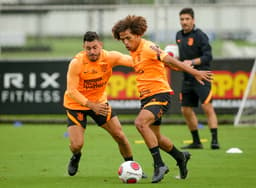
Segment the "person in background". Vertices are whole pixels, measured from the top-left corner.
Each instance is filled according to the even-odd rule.
[[[199,71],[185,64],[170,56],[162,50],[157,47],[153,42],[143,39],[142,37],[147,29],[147,23],[145,17],[133,15],[129,15],[126,17],[118,21],[112,28],[112,33],[115,39],[122,41],[122,42],[130,53],[133,59],[133,66],[136,73],[137,88],[140,94],[141,106],[140,111],[135,120],[135,126],[143,138],[153,158],[154,172],[152,178],[152,183],[158,183],[163,179],[165,174],[169,172],[169,168],[165,164],[162,159],[159,148],[163,150],[173,157],[176,161],[180,171],[180,179],[186,179],[188,172],[187,163],[190,158],[190,153],[186,151],[182,152],[177,149],[171,141],[171,140],[162,134],[160,130],[161,120],[163,115],[168,109],[170,105],[170,95],[174,92],[169,86],[165,65],[169,66],[170,68],[175,67],[179,68],[181,70],[186,71],[195,76],[196,80],[203,84],[203,80],[210,81],[212,75],[210,71]]]
[[[125,161],[133,160],[132,150],[128,140],[122,129],[121,125],[116,115],[112,110],[107,100],[106,87],[112,74],[112,68],[117,65],[132,66],[132,60],[130,56],[122,54],[116,51],[107,51],[103,49],[102,44],[97,33],[95,32],[89,31],[84,34],[83,41],[83,46],[84,50],[78,53],[70,62],[67,73],[67,87],[64,96],[64,106],[66,109],[68,124],[68,133],[70,141],[70,148],[72,155],[68,165],[68,175],[73,176],[77,173],[84,143],[84,135],[87,124],[87,116],[89,116],[95,121],[97,125],[104,129],[111,135],[118,145],[121,154]],[[100,154],[101,149],[99,145],[98,149]],[[147,178],[144,173],[142,178]]]
[[[180,97],[181,101],[181,110],[192,136],[193,140],[191,144],[182,147],[182,149],[202,149],[203,147],[202,142],[201,144],[198,128],[198,120],[195,113],[193,108],[198,106],[200,100],[201,106],[207,118],[209,128],[211,132],[211,149],[219,149],[220,147],[218,141],[218,123],[216,114],[212,104],[212,97],[211,82],[205,82],[205,84],[199,84],[195,78],[189,72],[184,72],[184,78],[182,84],[182,89]],[[201,30],[195,26],[194,12],[192,8],[184,8],[179,12],[180,24],[182,29],[176,33],[176,42],[178,46],[179,50],[179,60],[186,64],[191,66],[195,69],[200,70],[210,70],[210,64],[212,60],[212,56],[211,47],[207,35]]]

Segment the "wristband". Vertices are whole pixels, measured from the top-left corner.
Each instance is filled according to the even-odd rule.
[[[195,64],[195,63],[194,59],[190,60],[192,61],[192,66],[196,65]]]

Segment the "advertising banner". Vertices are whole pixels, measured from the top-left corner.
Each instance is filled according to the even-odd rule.
[[[64,112],[62,107],[63,95],[66,85],[66,72],[68,64],[68,60],[55,60],[51,61],[45,60],[28,60],[24,61],[10,61],[0,62],[0,114],[56,114]]]
[[[213,104],[217,112],[222,113],[235,113],[240,105],[244,92],[246,88],[249,77],[254,61],[254,59],[215,59],[212,63],[212,68],[214,75],[214,79],[212,84],[213,98]],[[110,81],[109,90],[108,92],[111,105],[115,108],[121,110],[137,110],[140,106],[140,102],[135,98],[138,98],[138,93],[136,87],[135,73],[125,71],[126,67],[121,67],[115,72]],[[179,94],[181,90],[181,86],[183,77],[183,73],[175,71],[170,71],[170,84],[175,93],[172,97],[172,102],[170,110],[171,113],[180,113],[180,103]],[[200,106],[196,111],[201,111]]]
[[[247,86],[248,79],[255,59],[215,59],[211,64],[212,70],[214,74],[214,79],[212,83],[213,101],[213,105],[218,113],[236,113],[240,104],[245,90]],[[179,97],[179,93],[181,90],[182,77],[183,73],[172,71],[171,74],[171,84],[174,89],[176,94],[173,100],[174,105],[171,111],[175,113],[178,112],[177,105],[180,109]],[[201,109],[199,108],[195,110],[201,111]]]
[[[63,106],[63,96],[66,86],[66,73],[68,66],[69,60],[66,59],[62,60],[11,60],[0,60],[0,114],[58,114],[65,113]],[[212,69],[214,73],[214,80],[212,86],[214,100],[213,104],[217,112],[230,113],[236,112],[239,106],[244,92],[245,91],[254,59],[215,59],[212,64]],[[136,86],[136,76],[131,68],[119,66],[114,68],[113,74],[109,82],[107,89],[109,101],[114,110],[120,113],[136,113],[140,107],[140,103],[138,99],[138,92]],[[170,111],[172,113],[180,113],[180,107],[179,96],[183,74],[182,72],[170,71],[170,83],[175,93],[172,97],[172,101]]]

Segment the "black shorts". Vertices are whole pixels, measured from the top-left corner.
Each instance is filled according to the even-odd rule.
[[[183,81],[182,85],[182,89],[180,97],[181,103],[182,106],[197,107],[198,107],[199,102],[199,100],[201,104],[206,104],[211,102],[212,100],[212,94],[211,87],[211,83],[207,82],[205,82],[205,85],[200,84],[200,83],[195,80],[196,81]]]
[[[97,115],[94,111],[90,110],[76,110],[66,109],[67,117],[68,126],[71,126],[75,125],[80,126],[84,128],[86,128],[87,122],[87,117],[88,115],[95,121],[98,126],[101,126],[111,119],[113,117],[117,115],[111,110],[107,116]]]
[[[141,109],[146,109],[153,113],[155,117],[155,122],[152,124],[155,125],[161,125],[162,115],[168,111],[171,100],[170,93],[168,92],[166,93],[160,93],[146,98],[141,100]]]

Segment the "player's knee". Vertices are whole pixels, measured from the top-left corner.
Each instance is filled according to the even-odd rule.
[[[135,125],[138,130],[138,127],[142,126],[141,125],[141,123],[137,118],[134,122]]]
[[[144,127],[145,129],[143,122],[137,119],[136,119],[134,123],[136,127],[136,129],[140,132],[144,132]]]
[[[181,108],[181,111],[184,116],[187,112],[188,111],[184,108]]]
[[[193,114],[192,113],[192,109],[190,108],[182,107],[181,110],[182,114],[186,116]]]
[[[215,112],[213,108],[204,108],[204,113],[208,116],[210,116],[214,114]]]
[[[83,143],[79,142],[71,142],[71,145],[70,145],[72,149],[73,150],[78,151],[82,149],[83,145]]]

